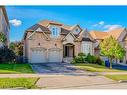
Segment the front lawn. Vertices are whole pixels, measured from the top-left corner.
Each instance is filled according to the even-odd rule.
[[[125,81],[126,80],[127,82],[127,75],[123,74],[124,75],[106,75],[106,77],[111,79],[119,81],[120,80]]]
[[[0,74],[9,74],[7,73],[12,74],[25,73],[34,73],[32,69],[29,64],[0,64]]]
[[[124,70],[110,69],[104,66],[96,64],[89,64],[81,63],[83,64],[79,63],[81,64],[78,63],[73,65],[76,65],[74,66],[83,70],[94,72],[115,72],[124,71]]]
[[[0,88],[13,88],[20,87],[29,89],[33,88],[37,88],[36,85],[35,85],[38,79],[39,78],[0,78]]]

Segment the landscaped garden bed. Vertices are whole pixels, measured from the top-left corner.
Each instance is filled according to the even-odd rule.
[[[112,68],[106,67],[106,65],[104,61],[98,56],[94,56],[90,54],[90,53],[86,55],[83,53],[79,53],[78,56],[75,57],[71,63],[76,67],[86,71],[97,72],[118,72],[127,71],[127,70],[120,70]]]

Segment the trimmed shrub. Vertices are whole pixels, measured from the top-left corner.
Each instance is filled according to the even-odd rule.
[[[98,57],[91,55],[89,54],[91,53],[89,53],[86,58],[86,61],[89,63],[97,64],[102,65],[103,61],[101,60],[99,56]]]
[[[91,56],[92,57],[89,52],[85,59],[87,62],[92,63],[92,62],[91,58],[92,60]]]
[[[75,57],[71,63],[84,63],[85,61],[85,57],[86,57],[84,53],[79,53],[78,56]]]
[[[85,57],[85,54],[83,53],[79,53],[78,56]]]
[[[78,56],[75,57],[71,63],[85,63],[86,62],[94,64],[103,65],[104,62],[101,60],[99,56],[97,57],[90,54],[90,52],[86,57],[84,53],[79,53]]]

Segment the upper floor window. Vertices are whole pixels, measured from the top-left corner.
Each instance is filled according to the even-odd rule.
[[[59,35],[59,28],[54,26],[51,28],[52,36],[54,37],[58,37]]]
[[[75,31],[78,33],[81,31],[77,28]]]
[[[78,34],[80,31],[80,29],[78,28],[74,29],[73,32],[74,34]]]

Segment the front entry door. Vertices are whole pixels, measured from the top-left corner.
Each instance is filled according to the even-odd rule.
[[[63,46],[64,50],[63,52],[64,56],[65,57],[74,57],[74,45],[70,44],[66,44],[65,46],[64,44],[64,48]]]

